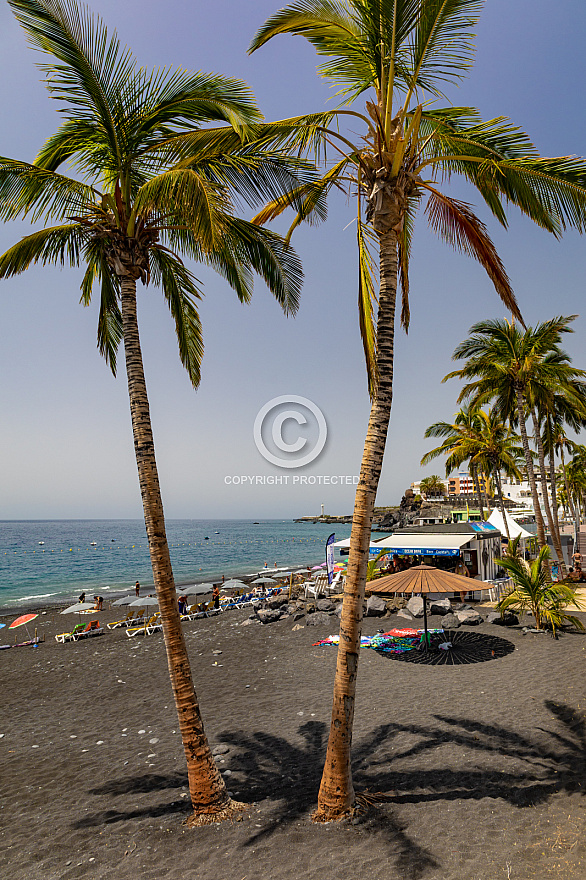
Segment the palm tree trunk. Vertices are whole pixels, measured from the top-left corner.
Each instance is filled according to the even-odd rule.
[[[472,473],[472,477],[477,495],[480,513],[481,521],[484,521],[484,510],[483,506],[481,488],[476,465],[472,462],[470,462],[470,469]]]
[[[392,401],[395,308],[397,279],[397,236],[392,230],[380,235],[380,289],[377,325],[377,345],[376,360],[378,371],[378,381],[371,409],[354,507],[349,556],[340,627],[340,637],[335,678],[331,724],[325,762],[314,819],[321,821],[337,819],[350,812],[355,800],[351,769],[351,744],[364,598],[372,519],[385,448]]]
[[[510,532],[506,515],[506,509],[504,504],[504,500],[502,492],[502,484],[499,471],[498,466],[494,466],[494,472],[495,480],[498,496],[499,503],[508,541],[510,542],[511,540]]]
[[[556,530],[549,502],[544,450],[539,423],[535,410],[531,407],[531,415],[534,428],[535,438],[535,442],[537,449],[540,468],[540,473],[543,498],[548,524],[559,565],[562,572],[564,568],[560,536]]]
[[[169,671],[187,763],[190,794],[195,815],[214,814],[230,811],[231,805],[223,780],[209,748],[193,684],[188,656],[179,615],[174,580],[166,535],[164,516],[156,464],[154,444],[138,328],[136,302],[136,281],[126,276],[121,278],[121,300],[126,367],[135,452],[152,568],[161,617]]]
[[[569,509],[573,519],[575,520],[575,513],[574,504],[571,495],[567,478],[563,442],[560,446],[560,454],[565,487],[566,491],[566,496]]]
[[[530,486],[536,519],[538,544],[540,548],[546,546],[544,524],[537,489],[532,457],[529,445],[525,421],[525,403],[522,389],[518,387],[516,389],[517,411],[522,442],[526,463],[528,481]]]
[[[566,575],[565,564],[563,561],[563,549],[561,546],[561,536],[559,523],[557,489],[557,481],[555,467],[555,457],[554,448],[552,447],[549,453],[549,464],[550,480],[552,504],[552,513],[557,534],[560,545],[560,551],[562,555],[561,566],[561,573],[563,579]]]

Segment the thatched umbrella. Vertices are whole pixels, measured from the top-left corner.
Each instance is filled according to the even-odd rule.
[[[423,600],[425,643],[425,648],[427,651],[428,639],[427,614],[427,597],[431,594],[467,591],[471,589],[471,579],[464,576],[444,571],[435,567],[422,564],[409,569],[368,582],[365,589],[371,593],[401,593],[421,595]]]

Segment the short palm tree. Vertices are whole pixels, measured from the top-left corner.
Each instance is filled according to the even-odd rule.
[[[180,621],[166,535],[137,320],[137,281],[161,287],[175,324],[180,356],[194,386],[199,382],[203,344],[197,304],[202,292],[179,254],[207,263],[224,276],[242,301],[250,299],[253,271],[259,273],[287,314],[296,310],[302,274],[298,258],[281,238],[237,217],[234,208],[234,198],[258,205],[306,181],[305,165],[254,143],[250,132],[262,118],[248,89],[240,81],[178,69],[149,72],[137,67],[129,50],[121,50],[116,35],[110,36],[101,20],[70,0],[10,0],[10,5],[33,46],[53,58],[43,65],[48,90],[59,101],[64,122],[41,150],[34,164],[0,157],[0,219],[26,217],[43,225],[0,256],[1,279],[23,272],[32,262],[85,265],[81,301],[88,305],[94,288],[99,287],[98,347],[115,373],[117,346],[123,340],[135,451],[155,585],[161,613],[167,657],[187,762],[191,800],[196,815],[214,814],[214,822],[234,809],[207,744]],[[209,122],[223,123],[230,149],[211,148],[201,136]],[[68,176],[57,170],[66,163],[79,177]]]
[[[478,500],[480,510],[481,520],[485,520],[480,482],[476,457],[480,450],[479,439],[480,426],[479,407],[464,406],[455,414],[453,423],[443,422],[437,422],[427,428],[424,434],[425,438],[438,437],[444,438],[442,443],[424,455],[420,462],[422,466],[441,456],[446,456],[445,468],[446,478],[452,472],[468,461]]]
[[[522,448],[518,446],[519,438],[510,429],[494,407],[487,412],[482,409],[477,409],[478,429],[476,437],[477,451],[472,458],[473,463],[486,474],[491,474],[495,484],[501,513],[507,538],[511,539],[502,490],[501,472],[505,473],[509,478],[521,479],[521,473],[518,463],[523,454]]]
[[[439,475],[433,475],[424,478],[420,483],[420,492],[428,497],[443,496],[445,495],[445,487],[444,482]]]
[[[514,583],[514,589],[499,601],[497,608],[501,613],[508,610],[529,612],[534,616],[536,629],[542,629],[548,626],[556,638],[556,630],[567,622],[584,631],[584,625],[578,617],[567,612],[567,608],[572,605],[578,610],[585,610],[577,597],[576,590],[566,584],[551,584],[548,567],[546,563],[549,556],[549,548],[543,547],[529,568],[521,559],[509,555],[495,561],[508,572]]]
[[[506,205],[514,204],[536,223],[558,237],[567,225],[583,230],[586,219],[585,162],[568,157],[542,158],[525,134],[503,117],[484,122],[475,108],[438,105],[447,85],[459,81],[473,61],[473,31],[482,0],[299,0],[274,14],[259,30],[250,46],[252,52],[280,33],[305,36],[323,59],[319,72],[336,87],[345,108],[319,124],[309,121],[297,138],[300,148],[315,144],[321,156],[326,150],[337,157],[322,179],[322,195],[336,185],[356,195],[356,223],[359,261],[359,318],[366,359],[372,404],[355,503],[347,577],[341,622],[331,726],[316,819],[335,819],[347,814],[354,802],[350,757],[363,604],[371,526],[392,404],[395,309],[398,283],[402,286],[401,320],[409,326],[409,257],[416,216],[424,204],[429,225],[448,243],[477,259],[487,272],[507,309],[521,319],[508,276],[485,227],[469,205],[448,195],[443,184],[455,174],[471,183],[497,220],[506,226]],[[294,224],[310,215],[319,199],[319,187],[309,194]],[[258,222],[268,221],[284,210],[286,199],[271,204],[258,217]],[[359,98],[365,101],[359,109],[345,109]],[[356,135],[339,129],[348,120]]]

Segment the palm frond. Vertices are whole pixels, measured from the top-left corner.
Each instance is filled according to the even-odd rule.
[[[439,85],[457,81],[471,65],[474,52],[474,36],[473,29],[477,22],[479,13],[483,5],[482,0],[426,0],[419,4],[420,12],[413,36],[410,67],[412,71],[410,90],[417,88],[426,90],[436,95],[443,95]]]
[[[173,168],[150,180],[140,189],[135,198],[133,211],[135,218],[149,219],[151,215],[163,215],[169,218],[168,225],[180,225],[188,227],[198,239],[203,247],[213,247],[216,241],[223,231],[225,215],[231,212],[231,205],[226,192],[193,169]]]
[[[174,321],[181,362],[185,368],[195,389],[199,386],[201,375],[201,365],[204,349],[201,323],[195,300],[201,299],[201,293],[197,285],[197,280],[177,257],[161,247],[155,247],[150,251],[151,273],[154,283],[161,287]]]
[[[372,400],[375,396],[378,383],[378,376],[376,352],[376,336],[375,317],[377,305],[376,287],[375,282],[376,266],[370,251],[368,237],[368,229],[358,216],[357,223],[358,257],[359,265],[358,306],[360,335],[362,340],[366,366],[369,394]]]
[[[120,157],[115,118],[117,99],[122,85],[130,79],[135,68],[135,62],[129,50],[121,50],[116,33],[109,37],[107,28],[100,17],[94,14],[86,7],[81,7],[71,0],[8,0],[16,18],[28,34],[31,44],[36,48],[55,57],[61,64],[40,65],[47,74],[47,87],[53,96],[75,107],[74,114],[86,113],[93,118],[97,117],[106,134],[112,154]]]
[[[95,210],[100,194],[93,188],[71,178],[43,169],[31,164],[0,156],[0,220],[9,220],[27,216],[33,222],[56,217],[60,219],[69,216]]]
[[[269,18],[256,34],[249,48],[252,53],[278,34],[302,35],[313,45],[318,55],[326,56],[329,60],[317,68],[323,77],[343,84],[345,92],[351,91],[354,97],[373,85],[377,74],[374,58],[369,57],[356,16],[351,14],[346,4],[329,0],[301,0],[282,9]],[[349,81],[352,85],[350,89],[346,86]]]
[[[431,187],[426,185],[430,193],[426,211],[431,227],[456,249],[464,252],[473,257],[483,266],[494,285],[496,291],[507,308],[520,322],[524,324],[515,296],[505,269],[484,225],[475,215],[467,204],[450,198]]]
[[[85,243],[85,229],[78,224],[69,224],[40,230],[25,237],[6,251],[0,258],[0,278],[8,278],[22,273],[33,264],[39,262],[43,265],[54,264],[78,266],[80,261],[80,255]]]
[[[294,315],[298,309],[303,276],[301,263],[295,251],[280,235],[238,218],[231,218],[227,223],[226,240],[242,264],[248,266],[262,278],[286,315]]]

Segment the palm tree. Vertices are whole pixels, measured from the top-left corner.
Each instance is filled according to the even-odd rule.
[[[474,185],[494,216],[506,227],[506,206],[511,202],[547,231],[559,236],[567,225],[583,229],[586,218],[585,163],[571,158],[541,158],[525,134],[503,117],[484,123],[476,109],[437,105],[447,84],[459,81],[473,60],[473,29],[481,2],[473,0],[300,0],[274,14],[259,30],[250,46],[252,52],[280,33],[305,36],[323,59],[319,72],[337,88],[345,108],[364,95],[364,110],[342,109],[321,124],[309,121],[298,136],[299,147],[316,146],[321,156],[328,149],[337,156],[322,178],[321,195],[337,186],[357,195],[356,221],[359,262],[359,315],[372,403],[354,509],[348,569],[341,622],[330,734],[315,819],[334,819],[346,815],[354,803],[350,756],[364,593],[372,518],[385,448],[392,400],[395,308],[398,281],[402,287],[401,323],[409,325],[409,253],[416,215],[425,199],[428,222],[448,243],[477,259],[487,272],[507,309],[522,320],[510,283],[487,229],[468,204],[446,195],[441,183],[456,173]],[[309,194],[293,225],[308,217],[320,199],[318,187]],[[256,219],[260,224],[276,216],[286,207],[287,199],[270,204]],[[361,129],[356,137],[338,129],[346,119]],[[373,271],[378,262],[378,296]],[[378,260],[371,255],[370,244],[378,250]]]
[[[420,492],[428,497],[443,496],[445,495],[445,487],[444,482],[439,475],[432,475],[420,481]]]
[[[234,198],[258,204],[308,180],[304,164],[261,148],[251,140],[250,131],[262,118],[245,84],[216,75],[165,69],[150,73],[138,67],[128,50],[121,50],[115,33],[111,37],[102,21],[72,0],[10,0],[10,5],[33,46],[54,59],[43,67],[51,96],[60,102],[64,123],[46,143],[33,164],[0,157],[0,218],[6,221],[22,217],[45,224],[0,256],[0,278],[9,278],[36,262],[87,266],[82,283],[82,302],[89,304],[94,285],[100,285],[98,347],[115,374],[117,347],[123,340],[135,451],[147,534],[171,678],[187,762],[191,798],[196,818],[217,820],[231,814],[238,806],[231,802],[208,745],[194,688],[178,611],[161,499],[137,319],[137,280],[160,286],[175,323],[180,356],[194,387],[199,383],[203,342],[196,301],[202,296],[196,280],[180,259],[179,252],[210,265],[224,276],[243,302],[251,298],[252,270],[261,275],[286,313],[296,311],[302,274],[296,254],[279,238],[234,215]],[[231,149],[209,148],[194,135],[210,122],[224,123]],[[80,180],[58,172],[64,162],[79,174]]]
[[[564,469],[569,496],[573,500],[575,517],[575,552],[581,552],[580,545],[580,536],[581,512],[584,505],[584,499],[586,495],[586,447],[582,445],[573,443],[572,450],[573,455],[572,459]]]
[[[511,555],[495,560],[509,573],[514,583],[514,589],[499,601],[497,608],[501,613],[507,610],[529,611],[534,616],[536,629],[542,629],[546,623],[552,630],[552,634],[557,638],[556,630],[565,623],[569,623],[581,630],[585,630],[581,620],[575,616],[567,613],[567,606],[572,605],[582,611],[583,607],[577,597],[576,590],[565,584],[551,584],[547,563],[549,555],[549,547],[542,547],[537,557],[528,569],[524,561]]]
[[[578,433],[585,424],[586,409],[585,405],[586,395],[586,388],[582,382],[571,382],[568,389],[555,392],[551,396],[548,409],[539,413],[542,426],[541,442],[549,460],[549,477],[552,501],[552,510],[555,526],[559,535],[557,474],[555,460],[555,453],[559,451],[562,462],[562,476],[565,476],[564,448],[571,448],[572,443],[567,439],[564,428],[564,423]]]
[[[444,380],[454,377],[469,380],[458,399],[470,399],[474,406],[494,399],[496,410],[503,419],[508,419],[513,427],[518,425],[521,435],[526,467],[536,517],[539,546],[543,547],[546,543],[544,526],[526,425],[526,416],[531,415],[536,435],[540,434],[536,407],[549,405],[551,396],[558,388],[570,389],[570,383],[579,379],[586,374],[571,367],[567,355],[559,349],[562,333],[572,332],[570,325],[576,316],[556,318],[521,331],[515,323],[502,320],[483,321],[472,326],[469,337],[455,348],[453,360],[466,360],[466,366],[447,375]],[[542,480],[542,495],[554,546],[561,566],[563,559],[559,538],[556,534],[549,506],[542,446],[540,436],[536,436]]]
[[[422,457],[420,464],[424,466],[439,456],[446,455],[445,470],[446,477],[468,460],[479,504],[481,520],[485,520],[480,482],[476,457],[480,450],[479,441],[480,422],[479,417],[479,408],[464,406],[455,415],[453,424],[446,422],[437,422],[427,428],[424,434],[425,438],[436,437],[443,437],[445,441],[441,445],[431,450]]]
[[[478,432],[476,440],[478,450],[473,457],[474,464],[493,476],[497,491],[497,495],[507,537],[510,542],[511,539],[502,490],[501,471],[511,478],[521,479],[521,473],[518,466],[519,457],[523,454],[521,449],[518,445],[518,437],[506,425],[494,407],[487,412],[481,409],[477,409],[478,425]]]

